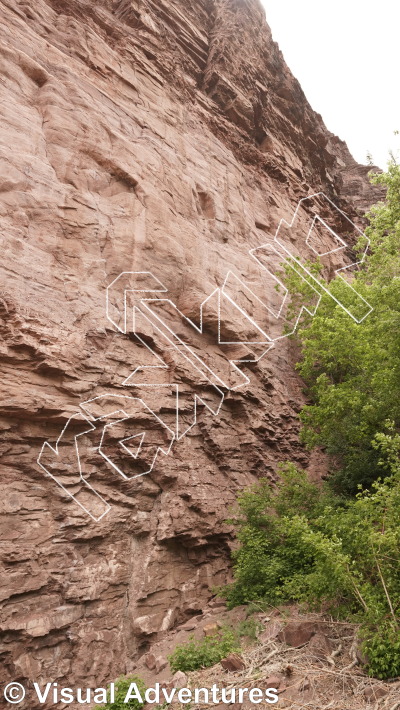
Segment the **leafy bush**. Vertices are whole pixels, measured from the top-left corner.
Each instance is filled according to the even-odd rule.
[[[369,674],[384,678],[400,675],[400,434],[400,332],[400,167],[393,160],[386,173],[374,177],[373,181],[387,186],[386,200],[372,208],[367,235],[371,241],[371,252],[363,268],[357,272],[352,285],[375,309],[361,324],[355,323],[333,299],[325,295],[315,316],[304,318],[298,334],[302,345],[302,358],[298,368],[307,386],[311,402],[301,413],[303,441],[310,447],[322,445],[331,456],[333,471],[329,478],[329,486],[313,484],[290,463],[281,468],[281,480],[274,491],[267,480],[239,496],[236,524],[240,546],[234,554],[235,581],[225,592],[230,606],[257,600],[271,604],[299,601],[315,608],[329,608],[332,614],[354,618],[361,622],[361,635]],[[308,302],[312,295],[309,287],[288,264],[286,270],[286,284],[292,296],[292,308],[287,317],[294,318],[300,305]],[[346,283],[338,277],[330,285],[331,294],[349,306]],[[319,264],[309,265],[318,279]]]
[[[387,678],[399,664],[398,642],[400,638],[399,614],[400,604],[400,471],[396,458],[400,449],[400,435],[382,435],[375,445],[391,463],[392,477],[375,482],[370,491],[362,491],[352,501],[334,495],[328,487],[309,482],[304,472],[298,471],[292,463],[281,468],[281,480],[273,491],[269,481],[262,481],[239,497],[237,516],[232,522],[236,526],[240,547],[234,554],[234,583],[224,591],[230,607],[259,599],[272,605],[296,601],[304,603],[313,608],[325,608],[338,617],[350,617],[361,622],[371,673]],[[386,642],[382,643],[382,628],[387,629]]]
[[[191,671],[206,667],[213,666],[230,653],[237,652],[240,648],[240,643],[238,634],[232,629],[228,627],[224,627],[217,633],[210,636],[206,636],[200,640],[196,640],[192,637],[188,642],[178,645],[168,659],[170,663],[171,670],[175,672],[179,670],[184,672]]]
[[[400,634],[399,629],[394,628],[389,624],[384,624],[380,629],[364,633],[363,651],[367,658],[367,668],[370,675],[382,679],[400,677]]]
[[[298,471],[294,465],[286,464],[281,470],[281,480],[276,489],[272,490],[270,481],[262,480],[253,488],[242,493],[238,500],[238,516],[230,521],[236,526],[238,539],[241,544],[240,548],[233,553],[235,580],[233,585],[225,590],[229,607],[255,600],[262,599],[273,605],[289,600],[292,596],[285,591],[288,580],[300,571],[311,569],[314,561],[308,546],[299,536],[299,529],[303,520],[311,521],[323,515],[325,509],[334,497],[328,490],[320,489],[307,480],[306,475]]]
[[[146,690],[146,686],[141,678],[134,676],[122,676],[115,683],[115,702],[108,702],[102,706],[94,706],[99,710],[125,710],[129,709],[134,710],[141,710],[145,703],[140,703],[140,701],[134,698],[130,699],[127,703],[123,703],[132,682],[136,683],[138,690],[143,698]]]
[[[359,485],[368,486],[382,474],[378,453],[372,442],[378,432],[386,433],[385,423],[388,419],[400,428],[400,397],[395,395],[400,391],[400,368],[399,345],[400,319],[400,166],[392,162],[385,173],[373,177],[372,181],[387,186],[386,200],[373,207],[369,214],[370,224],[366,231],[371,243],[370,253],[363,267],[355,275],[351,285],[373,306],[373,312],[361,323],[357,325],[329,295],[324,295],[316,315],[303,321],[298,333],[302,347],[302,356],[298,369],[307,386],[311,404],[304,408],[300,416],[303,424],[302,439],[309,448],[321,444],[331,456],[332,468],[330,480],[337,493],[356,494]],[[297,309],[299,303],[308,301],[310,288],[292,269],[288,268],[286,284],[292,294]],[[340,302],[348,303],[348,289],[340,277],[330,283],[330,291]],[[314,274],[318,269],[318,264],[313,264]]]
[[[252,641],[256,641],[257,637],[264,627],[260,621],[253,617],[251,617],[239,622],[236,628],[236,633],[239,638],[244,637]]]

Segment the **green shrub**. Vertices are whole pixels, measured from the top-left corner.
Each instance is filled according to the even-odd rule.
[[[383,625],[380,629],[370,632],[366,631],[364,635],[364,640],[362,644],[362,650],[367,659],[367,670],[370,675],[382,679],[395,678],[400,676],[400,634],[399,629],[388,623]]]
[[[371,242],[371,251],[352,281],[353,289],[373,306],[373,311],[358,325],[336,302],[356,306],[356,299],[350,304],[347,296],[348,288],[341,278],[334,279],[328,288],[336,300],[324,294],[315,317],[304,315],[298,334],[302,348],[302,356],[298,368],[306,384],[311,403],[301,411],[303,441],[308,447],[323,446],[332,459],[329,486],[313,484],[290,463],[281,468],[281,481],[273,491],[268,481],[261,481],[256,487],[240,495],[235,521],[240,547],[234,554],[234,583],[224,592],[230,606],[259,600],[262,605],[298,601],[315,608],[329,608],[333,614],[360,621],[368,672],[382,679],[400,675],[400,434],[400,255],[400,166],[392,160],[387,172],[374,177],[372,181],[387,186],[386,200],[371,209],[367,234]],[[295,318],[301,304],[307,304],[314,295],[289,262],[286,266],[286,285],[293,299],[287,318]],[[309,266],[317,278],[320,266],[317,262]]]
[[[312,483],[292,463],[281,467],[281,479],[274,491],[269,481],[262,481],[239,497],[237,516],[232,522],[236,526],[240,547],[234,554],[234,583],[223,591],[230,607],[258,599],[272,605],[297,601],[317,609],[323,607],[334,615],[358,620],[362,625],[371,673],[390,674],[396,668],[400,630],[398,619],[400,604],[400,473],[395,453],[400,449],[400,436],[381,435],[376,445],[391,463],[392,477],[375,482],[369,491],[361,491],[353,501],[335,496],[327,486]],[[387,636],[387,654],[380,640],[381,628],[393,629]]]
[[[292,597],[285,588],[291,579],[300,572],[305,572],[312,569],[313,561],[309,543],[302,540],[299,531],[303,520],[313,520],[321,516],[326,506],[336,504],[336,500],[328,490],[320,489],[308,481],[306,475],[298,471],[294,465],[286,464],[281,470],[281,481],[273,491],[269,480],[262,480],[252,489],[241,494],[238,500],[238,513],[236,518],[230,521],[236,526],[240,548],[233,554],[235,583],[223,591],[230,607],[256,600],[262,599],[268,603],[275,605],[288,600]]]
[[[134,676],[121,676],[115,683],[115,702],[108,702],[102,706],[94,706],[99,710],[141,710],[145,703],[140,703],[140,701],[134,698],[130,699],[126,704],[124,701],[130,687],[131,683],[136,683],[138,690],[143,698],[146,690],[146,686],[141,678]]]
[[[191,671],[206,667],[213,666],[230,653],[240,651],[240,643],[238,635],[234,630],[228,627],[223,627],[219,632],[211,636],[206,636],[199,640],[195,640],[192,636],[188,642],[178,645],[168,659],[170,663],[171,670],[175,672],[179,670],[184,672]]]
[[[236,633],[239,638],[244,637],[252,641],[256,641],[259,634],[264,627],[262,623],[258,619],[251,617],[237,623]]]
[[[303,442],[309,447],[323,446],[331,459],[330,480],[335,492],[356,495],[359,484],[367,487],[382,474],[378,453],[372,443],[377,433],[385,431],[385,420],[392,420],[400,428],[400,397],[395,395],[400,391],[400,360],[399,353],[400,305],[400,165],[391,162],[387,172],[374,177],[372,181],[387,186],[386,199],[372,208],[368,216],[370,223],[366,231],[371,243],[369,254],[360,270],[355,272],[351,285],[373,307],[373,311],[358,325],[329,295],[323,295],[316,316],[304,318],[297,334],[303,348],[298,370],[307,386],[310,403],[301,412]],[[286,283],[295,305],[292,316],[298,311],[299,303],[309,303],[311,289],[288,265]],[[342,279],[338,277],[329,285],[330,292],[340,303],[346,303],[348,289]],[[318,264],[310,265],[316,274]],[[356,308],[356,299],[351,307]]]

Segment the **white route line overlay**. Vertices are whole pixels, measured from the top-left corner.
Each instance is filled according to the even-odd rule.
[[[299,200],[291,222],[281,219],[272,240],[252,249],[248,253],[272,278],[285,294],[279,309],[275,311],[267,305],[233,272],[229,270],[221,287],[214,290],[200,305],[200,322],[199,326],[181,312],[169,298],[148,298],[149,293],[159,294],[167,293],[169,289],[151,272],[122,272],[106,289],[106,317],[118,331],[124,334],[128,332],[128,293],[143,294],[132,308],[132,327],[137,339],[159,361],[159,365],[140,365],[121,383],[127,387],[154,388],[167,387],[175,391],[176,413],[174,431],[142,399],[125,395],[102,394],[79,404],[85,413],[76,413],[69,418],[54,447],[48,442],[44,442],[36,463],[97,523],[111,510],[111,506],[83,476],[78,439],[96,429],[95,423],[113,416],[113,420],[103,427],[100,443],[96,450],[109,465],[126,481],[151,473],[160,452],[167,457],[175,443],[197,424],[197,406],[200,402],[216,417],[219,413],[225,397],[224,390],[234,391],[250,383],[250,378],[241,371],[238,364],[259,362],[278,341],[294,333],[304,312],[315,316],[324,293],[334,300],[356,323],[360,323],[374,310],[371,306],[340,273],[363,263],[371,242],[366,236],[322,191]],[[325,199],[365,240],[365,248],[360,260],[335,270],[334,274],[340,277],[369,310],[359,319],[342,303],[295,257],[279,239],[279,233],[284,224],[289,229],[293,227],[303,203],[318,197]],[[128,477],[107,454],[104,448],[104,439],[109,429],[131,418],[122,407],[99,417],[94,417],[87,408],[91,403],[104,399],[138,401],[169,433],[171,439],[168,447],[158,446],[147,471]],[[229,361],[232,368],[242,379],[241,383],[231,386],[209,367],[199,355],[171,329],[151,307],[151,303],[167,303],[175,309],[178,316],[199,333],[203,335],[203,309],[214,295],[217,299],[218,329],[218,345],[267,345],[259,357]],[[214,408],[197,393],[194,394],[194,421],[181,433],[180,424],[179,384],[128,382],[141,370],[169,369],[162,359],[136,332],[137,315],[146,320],[162,339],[175,349],[196,370],[207,380],[220,399],[218,406]],[[261,262],[255,253],[266,248],[270,249],[302,278],[318,296],[315,308],[301,307],[292,330],[273,339],[231,297],[226,291],[228,280],[233,278],[277,320],[282,319],[282,312],[289,294],[283,283]],[[73,419],[81,419],[85,424],[85,429],[74,436],[74,443],[79,480],[104,508],[101,514],[95,515],[52,473],[48,469],[41,460],[45,452],[51,452],[58,460],[60,442]],[[221,336],[221,295],[228,300],[253,327],[265,337],[265,341],[235,341],[223,340]],[[326,256],[343,250],[349,245],[331,229],[319,215],[314,215],[305,243],[318,256]],[[318,220],[340,245],[319,255],[310,242],[311,234]],[[125,452],[135,459],[139,457],[146,435],[144,431],[117,441]],[[122,325],[116,321],[112,313],[112,297],[121,281],[128,282],[122,293]],[[150,288],[132,288],[131,282],[139,276],[152,283]],[[135,454],[126,446],[126,442],[136,438],[139,442]]]

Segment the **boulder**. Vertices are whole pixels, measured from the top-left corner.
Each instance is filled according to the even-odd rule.
[[[388,694],[388,690],[382,685],[371,685],[364,689],[363,693],[364,697],[369,703],[373,703],[380,699],[384,697]]]
[[[313,636],[317,633],[319,629],[317,623],[310,621],[291,621],[278,633],[277,638],[288,645],[296,648],[304,645],[310,641]]]
[[[150,654],[147,654],[144,660],[146,667],[151,671],[155,669],[156,665],[156,658],[154,654],[152,653],[148,653]]]
[[[239,671],[245,669],[246,665],[242,657],[239,654],[233,653],[221,660],[221,664],[224,669],[230,671]]]
[[[322,632],[317,632],[312,637],[308,645],[308,652],[318,659],[322,660],[328,656],[330,656],[333,651],[335,647],[334,643]]]
[[[204,626],[203,628],[203,632],[205,636],[211,636],[217,634],[221,627],[221,624],[218,622],[212,622],[214,623],[209,623]]]
[[[283,628],[283,623],[278,619],[273,619],[266,623],[265,628],[260,634],[258,638],[260,643],[266,643],[270,640],[276,638]]]
[[[172,687],[179,688],[185,687],[187,683],[187,677],[185,673],[181,671],[177,671],[173,676],[172,681]]]

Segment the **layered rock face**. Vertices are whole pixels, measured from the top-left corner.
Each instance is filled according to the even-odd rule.
[[[290,221],[299,199],[321,191],[356,223],[362,209],[376,199],[364,171],[310,107],[274,43],[258,0],[1,0],[1,11],[1,322],[1,572],[1,682],[12,680],[100,685],[129,670],[154,638],[203,609],[213,587],[227,581],[232,534],[225,522],[237,491],[264,475],[274,479],[278,462],[289,459],[313,470],[316,464],[299,445],[297,415],[302,403],[302,386],[292,368],[296,354],[285,338],[257,363],[240,367],[248,378],[235,389],[234,378],[240,376],[231,361],[263,354],[259,325],[270,326],[264,306],[240,285],[220,317],[218,299],[228,271],[258,289],[267,273],[247,252],[272,238],[282,217]],[[318,197],[306,203],[297,227],[285,236],[296,254],[306,256],[305,238],[310,220],[319,213],[339,235],[349,237],[349,222],[326,200]],[[134,457],[134,439],[149,431],[147,454],[170,445],[176,411],[171,401],[179,387],[181,427],[188,429],[167,455],[159,454],[149,474],[136,476],[146,462]],[[134,336],[130,319],[140,291],[140,298],[168,298],[161,323],[144,303]],[[114,326],[106,314],[106,289],[122,272],[132,272],[112,303]],[[200,304],[205,302],[203,332],[199,325]],[[121,327],[121,311],[128,313],[127,327]],[[329,268],[341,265],[338,254]],[[183,317],[193,318],[197,331]]]

